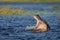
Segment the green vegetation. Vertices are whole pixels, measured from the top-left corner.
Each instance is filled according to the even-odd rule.
[[[0,0],[0,2],[60,2],[60,0]]]
[[[51,8],[56,9],[60,9],[60,6],[54,6]]]
[[[59,13],[55,10],[52,12],[44,10],[43,11],[37,10],[26,10],[23,8],[18,8],[20,9],[14,8],[10,8],[10,6],[8,7],[9,6],[4,7],[6,6],[2,7],[0,7],[0,14],[7,15],[17,14],[21,15],[19,14],[23,15],[28,14],[26,15],[35,14],[52,14],[50,13],[55,14]],[[60,8],[57,6],[53,6],[53,8]]]
[[[28,10],[20,9],[16,9],[4,8],[0,8],[0,14],[6,15],[10,15],[15,14],[23,15],[28,14],[26,15],[33,14],[44,14],[48,13],[49,15],[49,12],[45,11],[33,10]],[[54,11],[51,13],[55,14],[58,12]]]

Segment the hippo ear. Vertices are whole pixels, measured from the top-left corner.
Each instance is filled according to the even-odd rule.
[[[34,15],[37,16],[40,20],[44,20],[38,15]]]
[[[34,15],[39,17],[41,16],[38,15]]]

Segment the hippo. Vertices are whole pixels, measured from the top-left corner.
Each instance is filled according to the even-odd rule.
[[[34,15],[36,16],[33,16],[34,18],[37,22],[37,24],[31,29],[37,32],[44,32],[50,30],[50,28],[47,22],[40,17],[39,15]]]

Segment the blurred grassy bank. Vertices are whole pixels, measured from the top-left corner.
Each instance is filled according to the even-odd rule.
[[[60,0],[0,0],[0,2],[60,2]]]
[[[60,13],[60,12],[59,12],[55,10],[51,12],[52,11],[42,10],[43,11],[39,10],[26,10],[22,8],[16,9],[18,8],[14,8],[4,7],[0,7],[0,14],[7,15],[12,15],[16,14],[23,15],[36,14],[55,14]]]

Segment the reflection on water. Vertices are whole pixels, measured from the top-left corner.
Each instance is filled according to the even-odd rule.
[[[3,40],[60,40],[60,23],[59,25],[60,21],[59,15],[60,17],[60,15],[56,14],[55,15],[51,14],[40,14],[41,18],[47,21],[47,22],[50,26],[52,29],[46,32],[41,33],[40,31],[40,33],[32,31],[26,30],[25,31],[25,27],[29,26],[33,26],[37,23],[36,22],[33,18],[34,15],[14,15],[8,16],[4,15],[0,15],[0,39]]]

